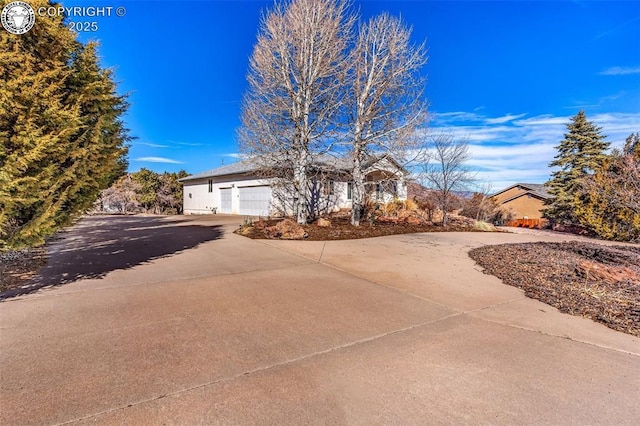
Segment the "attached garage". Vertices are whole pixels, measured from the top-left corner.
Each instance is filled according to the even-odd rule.
[[[241,215],[260,216],[268,216],[270,213],[271,187],[265,185],[261,186],[239,187],[239,212]]]
[[[232,188],[220,188],[220,197],[221,201],[220,208],[220,213],[232,213]]]

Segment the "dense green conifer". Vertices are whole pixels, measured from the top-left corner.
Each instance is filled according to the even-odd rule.
[[[578,220],[575,213],[577,205],[584,201],[579,197],[575,196],[580,193],[582,181],[585,177],[594,173],[602,166],[607,157],[606,151],[610,144],[605,140],[605,136],[600,133],[601,128],[587,120],[584,110],[573,116],[567,126],[568,132],[564,134],[564,138],[556,148],[559,152],[549,166],[559,168],[553,172],[551,180],[546,183],[553,198],[549,203],[544,213],[553,223],[570,224],[577,224]]]
[[[128,134],[120,119],[127,107],[124,97],[117,94],[110,71],[101,69],[98,63],[94,44],[83,45],[75,40],[75,35],[65,26],[61,17],[38,17],[36,23],[30,31],[19,36],[0,30],[0,249],[42,243],[46,237],[92,205],[101,190],[107,187],[125,170]],[[35,8],[49,4],[39,0],[29,2]]]

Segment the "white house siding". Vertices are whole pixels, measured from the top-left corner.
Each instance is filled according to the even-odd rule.
[[[184,214],[211,214],[213,209],[216,205],[216,201],[214,197],[215,192],[209,193],[208,190],[208,179],[201,180],[184,182],[183,195],[183,200]]]
[[[335,189],[336,201],[335,199],[337,209],[346,208],[352,208],[352,203],[351,199],[348,199],[348,182],[335,182]]]
[[[262,186],[266,183],[264,180],[254,178],[243,175],[229,175],[217,177],[207,178],[184,182],[184,214],[206,214],[221,213],[242,214],[240,210],[240,188]],[[231,210],[222,212],[221,189],[227,189],[231,188]],[[212,192],[209,192],[209,180],[213,180],[212,187]]]
[[[212,192],[209,192],[209,179],[203,179],[184,182],[184,214],[206,214],[219,213],[236,214],[252,216],[267,216],[277,210],[278,202],[269,195],[269,203],[265,202],[265,193],[271,195],[271,191],[268,187],[268,183],[264,180],[247,178],[246,176],[225,176],[209,178],[213,181]],[[335,181],[333,194],[328,196],[329,200],[322,203],[324,208],[329,211],[335,211],[346,208],[351,208],[352,203],[348,196],[348,183]],[[397,188],[397,198],[389,193],[384,193],[379,201],[386,202],[391,201],[395,198],[406,199],[407,195],[407,189],[404,179],[400,179]],[[227,202],[223,203],[221,195],[226,191],[230,192],[230,202],[227,209]],[[241,204],[241,191],[246,197]],[[266,207],[268,203],[268,214]]]
[[[257,178],[248,174],[250,170],[241,164],[237,166],[233,165],[223,166],[222,169],[236,169],[230,174],[215,176],[216,169],[212,171],[214,176],[209,177],[204,173],[194,178],[182,182],[184,186],[184,214],[202,214],[223,213],[253,216],[263,216],[281,213],[292,214],[290,207],[293,201],[293,190],[271,188],[268,180]],[[395,198],[406,199],[407,191],[403,173],[399,172],[397,166],[386,158],[378,162],[367,171],[368,179],[372,183],[397,179],[397,189],[395,193],[388,192],[383,188],[384,193],[379,194],[377,202],[387,202]],[[320,187],[317,200],[319,212],[334,211],[345,208],[351,208],[352,202],[348,197],[348,183],[344,181],[334,181],[332,194],[328,194]],[[223,204],[222,193],[225,199]]]

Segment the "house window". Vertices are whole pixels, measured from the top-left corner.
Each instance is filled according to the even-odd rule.
[[[211,193],[213,192],[213,180],[209,179],[211,180],[208,180],[208,192]]]
[[[381,199],[383,194],[383,188],[381,183],[377,183],[376,186],[376,199]]]
[[[398,182],[396,181],[392,181],[391,184],[392,195],[395,197],[397,197],[398,193]]]
[[[323,183],[323,194],[326,195],[333,195],[335,190],[334,185],[335,187],[335,182],[332,180],[328,180]]]
[[[352,200],[353,198],[353,193],[354,183],[352,182],[348,182],[347,185],[347,200]]]

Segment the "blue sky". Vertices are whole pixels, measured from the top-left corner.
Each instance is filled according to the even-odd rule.
[[[561,140],[568,118],[584,108],[588,118],[600,126],[614,146],[619,146],[630,132],[640,131],[640,1],[422,1],[353,1],[365,19],[382,11],[401,16],[413,29],[415,42],[427,41],[429,60],[423,71],[429,76],[426,93],[432,115],[431,130],[444,130],[469,139],[473,157],[469,164],[478,171],[479,179],[493,183],[494,190],[515,182],[544,182],[550,173],[547,165],[555,154],[554,146]],[[193,174],[235,161],[237,150],[235,138],[248,63],[256,37],[261,12],[271,5],[272,1],[98,1],[76,0],[62,2],[67,6],[123,6],[127,12],[124,17],[72,18],[76,21],[96,20],[99,31],[80,35],[81,40],[98,39],[102,45],[99,50],[103,66],[114,67],[120,91],[130,93],[131,106],[125,121],[135,139],[132,143],[129,158],[131,172],[143,167],[158,171],[176,171],[182,168]]]

